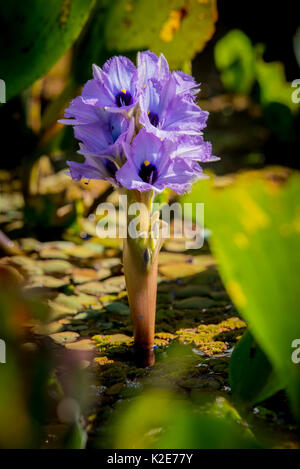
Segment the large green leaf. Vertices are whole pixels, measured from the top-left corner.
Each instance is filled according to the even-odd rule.
[[[1,51],[0,62],[0,68],[1,78],[6,82],[7,100],[20,92],[49,70],[50,68],[71,45],[78,36],[88,17],[95,0],[50,0],[44,1],[30,0],[22,1],[12,0],[1,5],[0,19],[1,31],[0,47]]]
[[[216,0],[201,1],[197,0],[171,0],[167,1],[155,0],[150,1],[140,0],[115,0],[110,7],[105,25],[105,37],[108,50],[127,53],[135,50],[149,49],[156,53],[164,53],[172,68],[178,68],[192,59],[197,52],[201,51],[214,32],[214,24],[217,18]]]
[[[225,449],[242,448],[247,449],[258,448],[258,445],[252,434],[245,425],[237,411],[222,397],[218,397],[209,404],[203,396],[203,401],[198,408],[192,405],[187,401],[170,392],[163,389],[155,389],[145,393],[130,403],[128,407],[119,407],[120,413],[112,429],[115,448],[120,449],[138,448],[143,449],[155,448],[160,449],[174,448],[179,449],[185,448],[190,449]]]
[[[247,405],[252,405],[262,401],[269,397],[282,388],[282,386],[268,359],[260,347],[256,343],[251,333],[247,331],[234,349],[230,362],[229,372],[231,388],[233,395]]]
[[[205,222],[212,230],[211,246],[218,262],[220,271],[227,289],[243,317],[247,322],[256,341],[268,357],[283,384],[287,389],[296,417],[300,420],[300,366],[292,361],[293,341],[300,338],[300,317],[299,313],[300,295],[299,285],[300,269],[300,176],[298,172],[289,176],[289,171],[282,168],[268,168],[262,171],[254,171],[242,173],[236,176],[231,184],[228,177],[215,179],[216,185],[213,180],[201,181],[195,185],[192,193],[183,198],[183,202],[205,202]]]

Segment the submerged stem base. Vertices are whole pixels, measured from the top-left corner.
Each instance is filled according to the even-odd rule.
[[[123,257],[125,277],[134,334],[135,355],[140,366],[149,366],[153,365],[155,360],[153,348],[154,346],[155,320],[156,306],[158,262],[157,256],[149,266],[146,257],[142,254],[133,239],[128,238],[124,240],[124,246]]]

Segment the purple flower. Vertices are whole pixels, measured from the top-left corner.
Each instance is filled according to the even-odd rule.
[[[103,67],[103,69],[95,65],[93,66],[94,78],[91,84],[91,91],[98,100],[100,105],[112,111],[116,112],[123,111],[127,112],[135,105],[138,94],[137,85],[137,71],[135,66],[128,58],[120,56],[121,57],[114,57],[106,62]]]
[[[184,94],[176,94],[176,81],[174,76],[170,76],[163,84],[154,79],[149,80],[143,94],[141,94],[139,100],[141,111],[140,121],[147,130],[161,138],[177,139],[180,134],[185,135],[199,135],[206,124],[208,113],[201,110],[199,106],[190,99]]]
[[[170,72],[167,60],[162,53],[158,58],[154,53],[148,51],[143,52],[139,52],[137,56],[137,61],[138,83],[140,88],[146,87],[149,79],[154,79],[162,83],[168,80],[171,76],[175,79],[176,89],[176,94],[189,94],[194,97],[194,96],[198,91],[200,85],[197,84],[192,76],[180,71]]]
[[[158,57],[153,53],[149,51],[139,52],[137,56],[137,64],[138,84],[140,89],[144,89],[147,85],[147,81],[154,78],[159,81],[163,81],[169,78],[170,74],[168,63],[163,54]]]
[[[128,189],[136,189],[141,192],[149,190],[153,190],[160,192],[167,187],[175,191],[180,194],[187,190],[195,180],[203,177],[202,168],[195,162],[176,157],[172,158],[172,154],[176,147],[174,143],[167,140],[163,142],[158,138],[142,129],[134,139],[131,145],[123,144],[127,159],[126,163],[120,168],[116,174],[116,179],[120,184]]]
[[[137,69],[127,57],[114,57],[105,63],[102,69],[93,65],[94,78],[88,81],[82,90],[82,94],[73,100],[65,112],[65,118],[59,122],[74,126],[74,133],[80,144],[79,153],[86,157],[83,163],[67,161],[73,179],[107,179],[115,185],[121,184],[127,188],[143,191],[150,189],[161,191],[166,186],[181,194],[187,189],[195,178],[204,177],[198,162],[208,162],[218,160],[212,154],[211,144],[203,140],[202,131],[206,125],[208,114],[196,104],[195,99],[199,86],[191,76],[179,71],[171,72],[165,57],[161,54],[158,58],[154,53],[148,51],[137,54]]]
[[[67,114],[75,118],[64,121],[67,124],[74,125],[74,136],[81,142],[79,153],[85,156],[85,161],[82,163],[67,161],[73,179],[78,180],[82,178],[93,179],[104,179],[116,184],[115,174],[120,165],[124,162],[124,156],[122,150],[122,142],[130,142],[133,136],[134,124],[133,119],[129,120],[125,119],[122,115],[110,113],[100,108],[97,111],[97,120],[86,123],[82,123],[77,117],[76,110],[70,111],[71,105]]]
[[[173,156],[184,158],[185,160],[198,161],[202,163],[206,163],[219,161],[220,158],[212,155],[212,146],[210,142],[206,142],[201,135],[195,136],[186,135],[184,136],[180,136],[176,142],[177,143],[177,147],[173,154]]]
[[[100,179],[110,181],[113,185],[117,185],[117,182],[115,178],[115,175],[118,169],[118,167],[114,161],[110,159],[104,157],[98,156],[91,156],[89,155],[85,157],[85,162],[81,163],[72,161],[67,162],[69,166],[70,172],[72,179],[78,181],[84,178],[89,180],[92,179]]]

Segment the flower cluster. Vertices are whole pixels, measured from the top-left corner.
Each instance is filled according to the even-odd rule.
[[[65,111],[65,118],[60,123],[73,125],[75,137],[81,142],[79,153],[85,156],[84,163],[68,161],[72,178],[78,181],[82,178],[93,179],[106,179],[116,186],[141,191],[152,190],[160,192],[167,187],[179,193],[186,191],[196,179],[205,177],[199,163],[218,160],[211,153],[211,144],[203,140],[202,131],[206,124],[208,113],[200,109],[194,100],[200,87],[191,76],[180,71],[170,72],[166,59],[162,54],[158,57],[153,53],[146,51],[138,54],[137,67],[126,57],[114,57],[106,62],[102,68],[93,65],[93,77],[84,87],[81,96],[76,97]]]

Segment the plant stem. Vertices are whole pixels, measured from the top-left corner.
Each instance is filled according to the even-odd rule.
[[[131,193],[129,199],[142,202],[147,206],[147,213],[140,221],[140,229],[148,233],[149,236],[144,239],[138,238],[132,238],[128,235],[124,240],[123,260],[126,284],[134,333],[134,341],[137,359],[141,366],[149,366],[153,365],[155,360],[153,348],[154,344],[157,284],[159,240],[153,241],[150,234],[151,228],[150,224],[152,202],[153,194],[149,194],[143,193],[143,198],[138,194]],[[127,222],[129,223],[131,218],[128,215]]]

